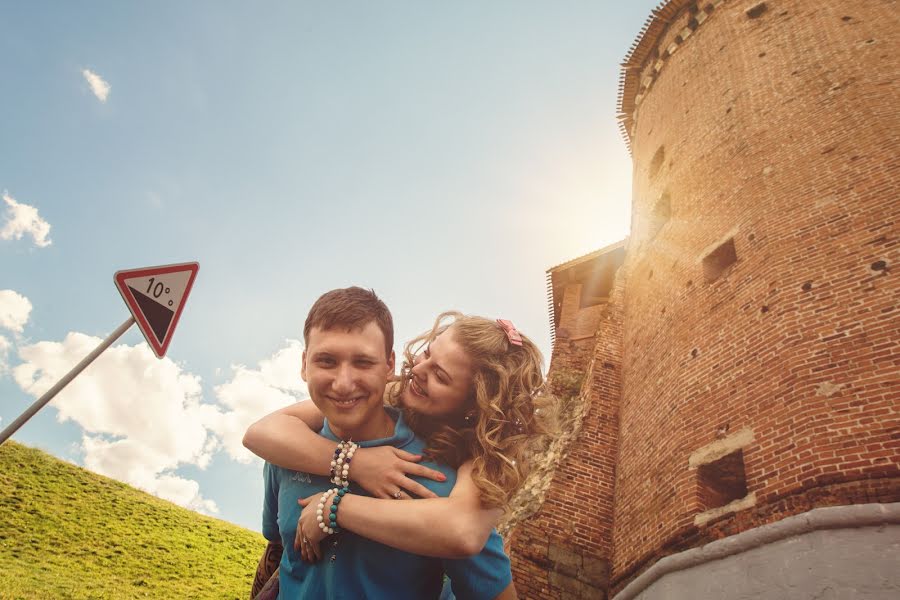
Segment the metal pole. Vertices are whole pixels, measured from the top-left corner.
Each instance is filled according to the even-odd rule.
[[[0,444],[4,443],[11,436],[26,422],[90,364],[94,360],[128,330],[135,322],[134,316],[130,317],[83,359],[58,382],[14,421],[0,433]]]

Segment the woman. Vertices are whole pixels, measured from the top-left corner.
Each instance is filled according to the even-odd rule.
[[[546,431],[543,423],[549,398],[539,393],[543,385],[541,353],[509,323],[451,312],[440,315],[431,330],[406,344],[400,380],[388,394],[388,402],[401,407],[411,428],[426,441],[428,458],[458,469],[458,480],[449,498],[439,498],[409,477],[414,476],[441,479],[442,474],[414,463],[421,459],[393,447],[361,448],[354,453],[349,477],[376,497],[350,494],[343,498],[340,511],[341,527],[384,544],[415,554],[454,558],[478,553],[527,473],[530,444]],[[334,444],[315,433],[322,427],[322,416],[311,402],[303,402],[271,414],[250,427],[243,441],[247,447],[264,459],[290,469],[323,475],[331,473]],[[304,560],[320,560],[319,542],[326,536],[316,521],[317,498],[304,499],[298,534],[310,542],[299,545]],[[397,503],[392,501],[415,496],[426,499],[415,503]]]

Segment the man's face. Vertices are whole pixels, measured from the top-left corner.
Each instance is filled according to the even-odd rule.
[[[382,407],[385,386],[394,369],[394,355],[385,356],[385,339],[381,330],[374,321],[361,328],[348,331],[341,328],[326,330],[316,327],[310,330],[306,349],[303,353],[301,375],[307,385],[312,400],[328,420],[333,433],[342,439],[366,440],[379,438],[389,434],[385,432],[386,417]]]

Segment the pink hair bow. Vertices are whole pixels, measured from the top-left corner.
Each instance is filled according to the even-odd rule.
[[[503,319],[497,319],[497,322],[507,335],[510,344],[521,346],[523,345],[523,341],[521,335],[511,321]]]

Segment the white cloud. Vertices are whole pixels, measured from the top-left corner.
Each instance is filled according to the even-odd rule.
[[[146,194],[147,201],[152,207],[157,209],[162,208],[164,203],[161,195],[153,191],[148,191]]]
[[[36,246],[41,247],[49,246],[52,242],[48,237],[50,229],[49,223],[40,217],[36,208],[16,201],[8,193],[4,192],[2,197],[7,205],[7,220],[0,232],[0,240],[20,239],[27,234],[32,237]]]
[[[157,486],[154,493],[158,496],[201,513],[208,514],[217,514],[219,510],[217,504],[212,500],[202,498],[199,492],[199,484],[195,481],[176,476],[165,475],[157,479]]]
[[[16,333],[21,333],[25,325],[28,321],[32,306],[29,300],[25,297],[12,290],[0,290],[0,328],[4,328]]]
[[[158,360],[144,343],[135,346],[119,345],[108,349],[53,400],[60,423],[71,419],[85,430],[82,445],[85,467],[197,510],[215,513],[215,504],[201,496],[197,482],[179,477],[173,471],[182,465],[194,465],[205,469],[219,442],[209,435],[201,417],[213,407],[201,405],[200,379],[167,358]],[[61,342],[45,341],[19,348],[18,353],[22,363],[12,369],[13,378],[24,391],[36,397],[44,393],[76,363],[100,343],[100,339],[73,331]]]
[[[214,502],[201,496],[199,482],[179,476],[175,471],[181,466],[190,465],[205,469],[216,451],[223,449],[235,460],[246,463],[254,458],[240,443],[247,427],[265,414],[307,397],[305,384],[300,379],[301,341],[288,339],[284,346],[252,368],[241,365],[232,366],[232,380],[214,388],[218,404],[203,403],[200,377],[184,370],[169,358],[157,359],[145,344],[112,346],[52,400],[59,422],[75,421],[84,431],[80,448],[87,469],[119,480],[199,512],[215,513],[219,510]],[[11,369],[13,379],[28,394],[38,398],[69,371],[71,367],[100,343],[100,339],[72,331],[62,342],[44,341],[18,348],[20,363]],[[0,337],[0,358],[3,350],[5,338]]]
[[[254,456],[242,446],[242,438],[248,426],[268,413],[307,397],[306,387],[299,375],[303,346],[299,340],[287,340],[285,346],[277,351],[270,357],[259,361],[258,369],[251,369],[241,365],[232,366],[233,376],[231,380],[214,388],[217,400],[229,410],[224,411],[207,405],[203,407],[205,423],[219,436],[226,451],[235,460],[245,463],[250,462]]]
[[[11,344],[7,338],[1,335],[0,336],[0,378],[4,375],[8,369],[8,356]]]
[[[82,74],[89,85],[93,94],[103,103],[105,103],[109,94],[111,88],[110,84],[103,79],[100,75],[88,69],[83,69]]]
[[[84,435],[82,442],[82,449],[85,454],[85,468],[126,482],[134,486],[177,504],[205,514],[214,514],[219,512],[215,502],[201,496],[198,482],[162,471],[172,466],[170,457],[155,453],[140,442],[132,439],[122,439],[114,441],[108,441],[99,436]]]

